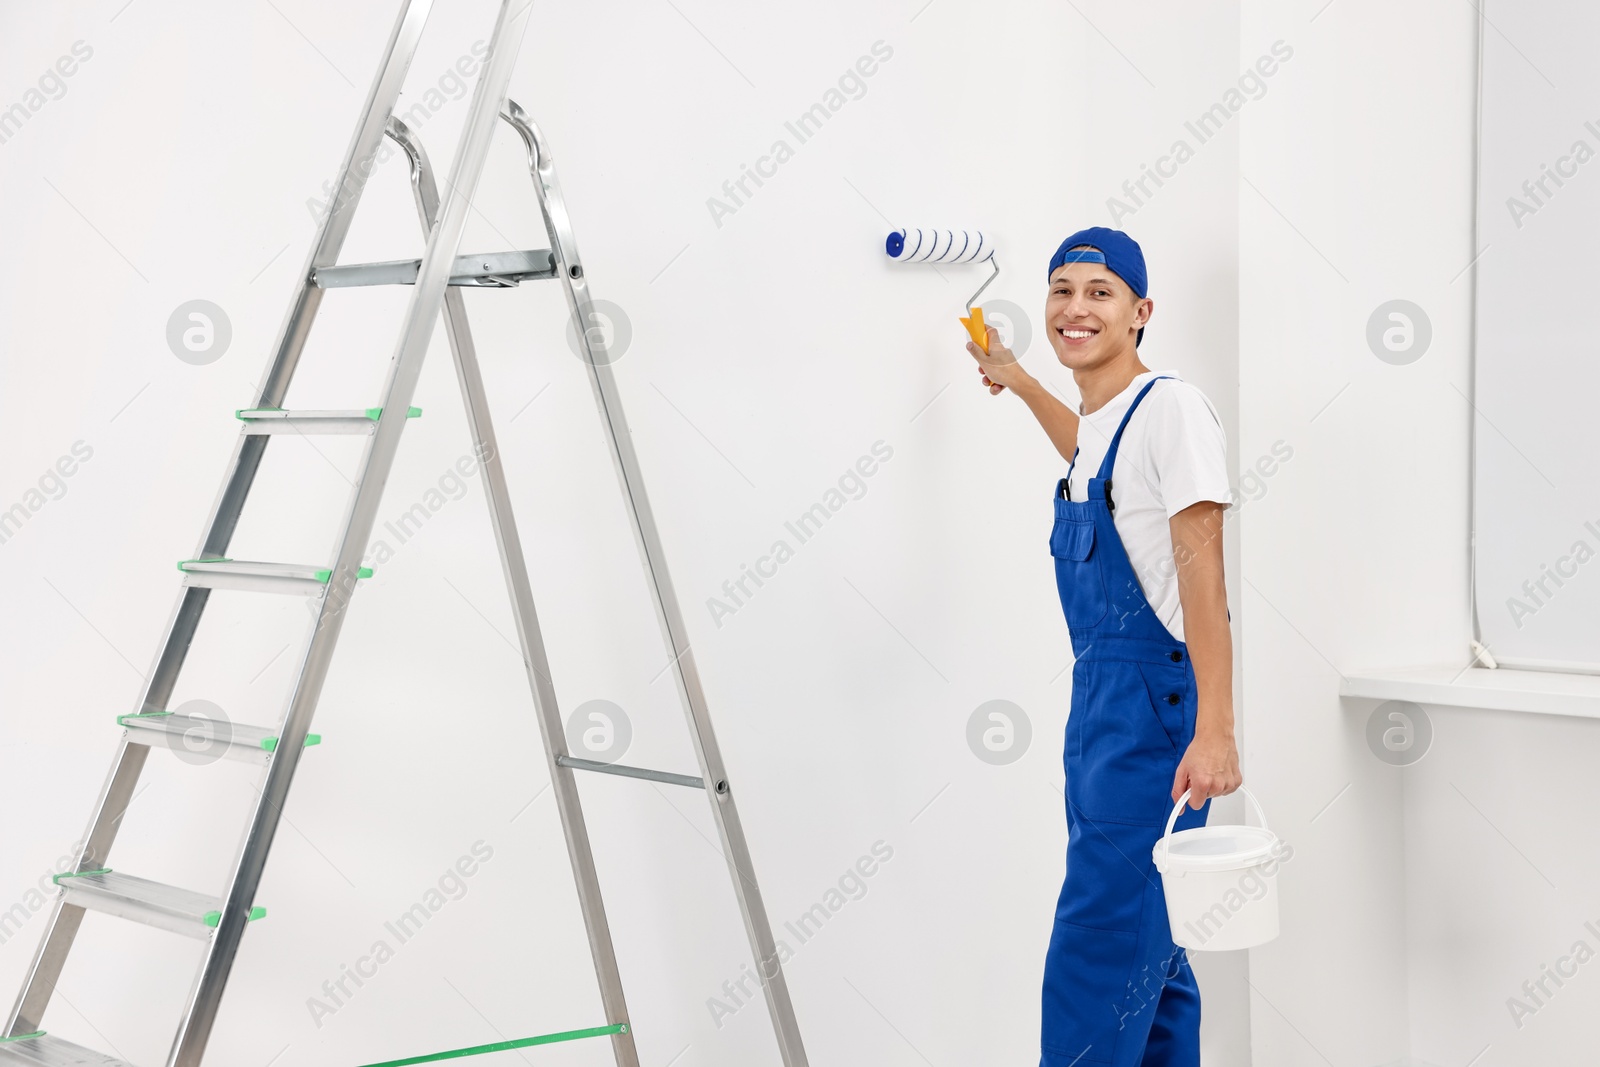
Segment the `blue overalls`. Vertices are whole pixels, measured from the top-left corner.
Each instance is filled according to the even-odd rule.
[[[1147,601],[1113,522],[1112,476],[1123,432],[1156,378],[1136,394],[1083,501],[1070,500],[1069,479],[1060,479],[1054,495],[1055,518],[1050,543],[1061,600],[1076,658],[1064,754],[1068,835],[1066,870],[1044,970],[1041,1067],[1200,1067],[1198,986],[1184,952],[1172,943],[1160,876],[1153,866],[1152,851],[1173,805],[1170,792],[1178,764],[1195,731],[1196,683],[1185,644],[1174,638]],[[1204,825],[1210,800],[1200,809],[1184,808],[1175,829]]]

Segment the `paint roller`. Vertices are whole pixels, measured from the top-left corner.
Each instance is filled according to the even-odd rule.
[[[952,264],[989,262],[994,269],[989,277],[966,302],[967,317],[959,318],[974,342],[987,354],[987,336],[981,307],[973,307],[980,295],[1000,273],[993,246],[982,231],[904,228],[890,233],[885,241],[885,250],[890,259],[898,263]]]

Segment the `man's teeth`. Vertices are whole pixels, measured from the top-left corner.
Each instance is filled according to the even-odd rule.
[[[1093,336],[1096,331],[1089,330],[1063,329],[1059,331],[1064,337],[1078,339],[1087,338]]]

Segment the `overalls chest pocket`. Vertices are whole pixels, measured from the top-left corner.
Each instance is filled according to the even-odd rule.
[[[1066,620],[1070,629],[1081,629],[1095,626],[1105,617],[1108,604],[1103,578],[1100,572],[1099,560],[1094,557],[1095,537],[1095,524],[1092,517],[1079,518],[1063,515],[1058,512],[1050,538],[1050,551],[1055,560],[1058,590]]]

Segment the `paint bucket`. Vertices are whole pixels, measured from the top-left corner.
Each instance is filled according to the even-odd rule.
[[[1174,823],[1191,796],[1186,790],[1168,818],[1164,835],[1152,849],[1155,867],[1161,873],[1172,939],[1176,945],[1193,950],[1222,951],[1253,947],[1274,939],[1279,934],[1279,911],[1276,878],[1280,864],[1292,857],[1292,848],[1273,833],[1255,796],[1241,786],[1260,823],[1258,827],[1243,825],[1202,826],[1173,833]]]

